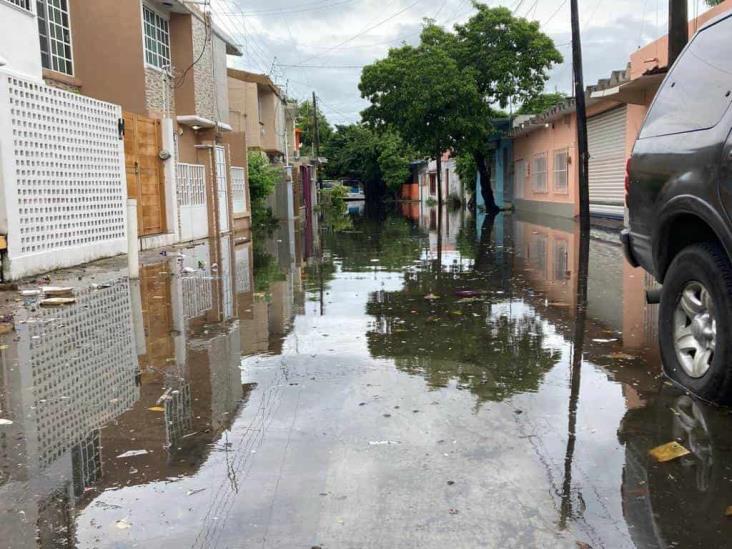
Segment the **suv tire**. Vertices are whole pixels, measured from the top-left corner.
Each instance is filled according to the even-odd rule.
[[[673,260],[667,272],[663,285],[659,316],[659,337],[664,369],[667,376],[701,398],[716,402],[732,402],[732,266],[726,254],[719,245],[712,243],[701,243],[684,248]],[[697,355],[703,358],[698,361],[694,360]]]

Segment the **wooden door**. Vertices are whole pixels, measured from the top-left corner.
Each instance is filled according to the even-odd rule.
[[[137,199],[138,205],[138,232],[140,236],[159,234],[165,232],[165,204],[164,183],[162,175],[161,162],[158,155],[160,150],[160,121],[132,113],[124,113],[125,129],[125,155],[127,179],[128,197]]]

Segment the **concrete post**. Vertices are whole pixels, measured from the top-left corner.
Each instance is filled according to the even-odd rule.
[[[137,203],[136,199],[127,199],[127,215],[128,259],[129,275],[130,279],[139,279],[139,253],[138,230]]]

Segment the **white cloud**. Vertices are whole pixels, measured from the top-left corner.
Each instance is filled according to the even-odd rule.
[[[289,95],[302,100],[309,97],[313,90],[322,98],[324,109],[332,123],[343,123],[357,120],[365,104],[358,91],[360,67],[386,55],[389,47],[398,46],[402,41],[416,43],[423,17],[435,17],[439,23],[450,27],[456,22],[464,21],[472,11],[470,0],[266,0],[210,0],[223,26],[240,43],[245,56],[236,60],[236,65],[258,72],[269,72],[275,67],[273,75],[280,84],[286,85]],[[663,0],[585,0],[580,1],[585,79],[587,85],[609,75],[612,70],[624,68],[632,51],[661,34],[667,15],[667,2]],[[571,92],[571,61],[569,3],[562,0],[493,0],[490,5],[518,6],[518,14],[546,23],[543,28],[557,43],[566,63],[554,69],[547,88]],[[694,15],[696,3],[691,1],[690,15]]]

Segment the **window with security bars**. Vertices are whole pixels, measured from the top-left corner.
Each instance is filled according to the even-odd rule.
[[[10,3],[23,9],[28,11],[32,11],[31,4],[32,0],[6,0]]]
[[[537,193],[547,193],[547,158],[546,153],[542,153],[535,156],[533,159],[532,173],[533,191]]]
[[[36,4],[42,64],[44,68],[69,75],[73,75],[72,49],[68,0],[37,0]]]
[[[163,17],[155,11],[143,5],[144,30],[145,62],[149,65],[158,68],[168,70],[171,64],[170,57],[170,41],[169,22]]]
[[[556,193],[568,193],[568,153],[566,149],[564,150],[555,151],[554,155],[553,172],[553,188]]]

